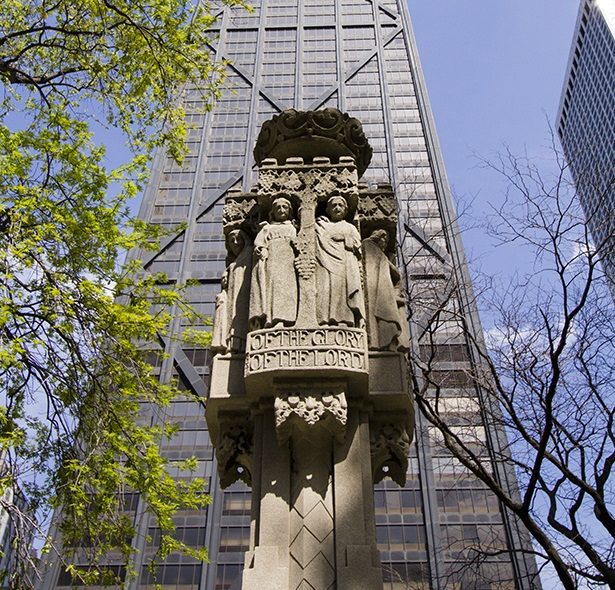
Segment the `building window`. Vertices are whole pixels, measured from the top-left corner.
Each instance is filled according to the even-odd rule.
[[[410,588],[413,590],[429,590],[431,586],[429,580],[429,571],[426,563],[388,562],[383,562],[382,566],[384,590],[406,590]]]
[[[190,547],[205,547],[205,527],[177,527],[173,532],[172,537],[177,540],[184,543]],[[151,540],[148,540],[148,546],[157,547],[160,545],[161,529],[157,527],[152,527],[148,529],[148,535]]]
[[[384,525],[376,527],[378,548],[382,551],[420,551],[425,550],[425,539],[424,530],[422,525]]]
[[[219,565],[216,571],[216,581],[215,590],[231,590],[231,588],[240,586],[236,582],[240,579],[243,568],[243,564],[226,564],[222,565]]]
[[[249,516],[251,513],[251,492],[225,492],[223,500],[223,515],[228,516]]]
[[[143,567],[140,582],[140,586],[149,586],[153,587],[160,586],[189,587],[198,586],[200,580],[202,568],[202,564],[162,564],[154,566],[153,570],[146,566]]]
[[[109,565],[96,568],[86,566],[76,566],[77,571],[87,575],[97,573],[96,583],[86,583],[77,575],[74,576],[69,572],[63,569],[60,574],[57,585],[58,587],[63,586],[69,587],[89,585],[90,586],[117,586],[121,585],[125,578],[126,574],[126,569],[124,565]]]
[[[221,527],[220,534],[220,543],[219,552],[245,552],[249,547],[249,541],[250,531],[249,527]]]

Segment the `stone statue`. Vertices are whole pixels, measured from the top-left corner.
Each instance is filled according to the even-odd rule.
[[[217,295],[215,301],[215,309],[213,323],[213,329],[212,340],[210,348],[214,354],[227,352],[228,338],[228,296],[227,292],[228,284],[226,270],[221,281],[221,290]]]
[[[328,199],[326,210],[327,215],[319,217],[316,221],[316,287],[317,291],[316,314],[319,325],[345,325],[351,327],[361,327],[365,316],[365,311],[361,280],[360,258],[361,254],[361,241],[359,231],[345,219],[348,209],[346,201],[343,197],[334,195]]]
[[[290,326],[294,324],[297,316],[298,290],[294,264],[295,260],[294,242],[298,233],[292,219],[292,204],[286,197],[279,197],[273,200],[269,222],[263,222],[254,242],[255,261],[252,276],[252,293],[250,303],[250,324],[253,329],[258,328],[280,326]]]
[[[236,229],[229,232],[226,239],[227,249],[232,259],[226,269],[222,279],[222,290],[216,298],[216,306],[214,320],[214,328],[212,342],[212,350],[220,352],[245,352],[245,342],[248,329],[248,317],[250,285],[249,280],[252,268],[252,246],[250,238],[243,230]]]
[[[373,231],[369,237],[362,242],[368,315],[367,327],[369,348],[373,350],[408,350],[408,334],[407,321],[405,315],[405,300],[402,289],[400,272],[385,254],[389,239],[387,231],[383,229],[378,229]]]

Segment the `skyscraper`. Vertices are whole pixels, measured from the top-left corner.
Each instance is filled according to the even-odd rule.
[[[471,304],[471,289],[451,199],[428,102],[405,0],[256,0],[253,12],[219,8],[219,41],[211,48],[219,59],[228,59],[228,87],[213,111],[206,113],[199,89],[188,89],[183,97],[189,125],[189,153],[180,167],[163,154],[157,156],[139,216],[170,229],[184,223],[186,228],[171,234],[156,253],[133,253],[149,272],[164,272],[170,280],[186,285],[187,298],[202,315],[212,317],[226,257],[221,223],[224,195],[235,186],[248,192],[256,177],[252,152],[261,124],[286,108],[313,110],[333,106],[359,119],[375,153],[363,183],[393,185],[399,201],[402,258],[406,265],[413,314],[412,333],[419,347],[424,312],[455,284],[449,303],[466,310],[465,321],[479,338],[480,328]],[[375,489],[377,538],[381,553],[386,589],[419,588],[538,588],[532,561],[516,550],[527,546],[514,522],[503,513],[495,497],[446,452],[424,420],[419,416],[406,487],[387,480]],[[152,353],[154,369],[165,382],[176,377],[187,391],[186,399],[172,403],[165,416],[150,417],[176,422],[180,430],[162,449],[169,460],[197,456],[199,463],[195,475],[206,478],[213,501],[206,511],[183,511],[176,517],[177,537],[192,546],[207,546],[211,559],[207,565],[175,554],[159,565],[156,578],[144,566],[155,551],[159,532],[137,497],[127,498],[127,508],[135,513],[138,576],[128,587],[142,590],[159,584],[168,589],[239,590],[244,552],[248,547],[250,520],[250,489],[240,484],[221,491],[203,409],[208,383],[208,350],[182,347],[172,337],[165,345],[168,358]],[[437,367],[452,412],[470,435],[495,446],[500,439],[482,424],[479,397],[464,371],[474,360],[458,318],[443,322],[434,338]],[[59,572],[47,579],[48,588],[70,586],[71,576]],[[471,546],[489,548],[492,555],[471,553]],[[171,329],[178,333],[184,320],[178,316]],[[110,566],[121,575],[123,563],[110,561]],[[511,476],[496,465],[502,479]],[[208,329],[205,321],[196,329]]]
[[[15,483],[6,488],[0,498],[0,588],[9,588],[16,573],[21,571],[24,564],[24,552],[30,553],[35,560],[34,551],[30,547],[34,530],[34,515],[31,510],[27,498],[19,484]],[[0,452],[0,473],[3,477],[7,477],[6,454],[4,450]],[[20,539],[21,543],[19,547],[15,546],[15,539]]]
[[[615,0],[583,0],[580,5],[564,86],[560,102],[557,124],[557,130],[574,179],[594,242],[604,254],[603,261],[604,269],[610,279],[612,292],[615,297],[615,245],[612,240],[615,233]]]

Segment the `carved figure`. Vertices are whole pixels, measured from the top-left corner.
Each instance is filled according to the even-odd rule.
[[[345,220],[348,209],[347,203],[343,197],[334,195],[328,200],[326,209],[327,215],[319,217],[316,222],[316,232],[317,242],[316,247],[317,320],[320,325],[346,325],[350,327],[360,327],[365,317],[365,310],[361,279],[360,261],[361,247],[360,234],[354,226]]]
[[[252,276],[252,293],[250,303],[250,323],[252,328],[258,328],[284,325],[289,326],[295,323],[297,312],[298,290],[294,265],[295,257],[294,244],[297,234],[296,227],[291,219],[292,209],[290,201],[282,196],[273,201],[269,222],[263,222],[254,242],[255,261]]]
[[[248,316],[250,284],[249,279],[252,268],[252,246],[250,238],[243,230],[234,229],[227,236],[226,242],[228,252],[233,258],[227,267],[222,279],[222,291],[216,298],[216,308],[214,318],[214,328],[212,340],[212,350],[219,352],[243,352],[245,348],[245,342],[248,329]]]
[[[221,281],[221,291],[217,295],[215,301],[215,308],[213,324],[213,332],[212,337],[211,350],[214,354],[227,352],[228,336],[228,296],[227,292],[228,284],[226,270]]]
[[[399,270],[388,258],[385,253],[389,238],[386,230],[380,229],[373,231],[369,237],[363,241],[363,255],[365,271],[365,280],[368,315],[367,327],[369,348],[377,350],[408,350],[407,322],[405,318],[405,302],[401,286],[401,276]]]

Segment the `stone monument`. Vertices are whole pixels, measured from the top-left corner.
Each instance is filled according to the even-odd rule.
[[[413,408],[408,389],[408,335],[401,276],[395,264],[396,200],[389,184],[370,189],[357,181],[370,162],[371,150],[359,121],[335,109],[306,112],[287,110],[264,123],[253,154],[259,167],[258,183],[251,193],[233,191],[226,197],[223,220],[229,257],[216,309],[211,387],[207,407],[207,422],[216,451],[222,487],[241,479],[253,488],[251,538],[243,575],[243,590],[381,590],[382,577],[375,536],[373,484],[388,476],[403,485],[414,422]]]

